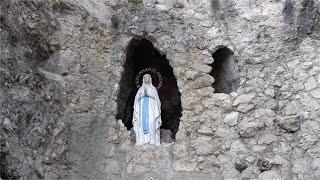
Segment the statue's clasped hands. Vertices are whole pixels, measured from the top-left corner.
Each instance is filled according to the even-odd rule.
[[[140,96],[138,100],[140,101],[141,99],[145,97],[149,97],[154,100],[155,100],[155,97],[148,94],[147,89],[144,89],[144,93],[142,96],[140,93]]]

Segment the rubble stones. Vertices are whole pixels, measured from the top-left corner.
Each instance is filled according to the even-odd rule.
[[[320,41],[313,38],[319,36],[318,21],[315,15],[320,6],[319,1],[239,1],[181,0],[177,1],[155,0],[132,1],[124,0],[96,0],[91,2],[76,0],[27,0],[1,1],[0,6],[0,162],[0,170],[13,179],[120,179],[277,179],[317,179],[320,175],[318,159],[320,151],[319,133]],[[163,143],[157,147],[143,148],[135,145],[135,138],[132,129],[126,127],[116,118],[118,94],[125,62],[130,55],[128,46],[132,39],[146,38],[168,61],[173,70],[181,96],[182,114],[175,139],[170,139],[170,133],[166,131],[162,137]],[[214,79],[211,75],[212,54],[222,47],[230,49],[239,68],[239,87],[232,94],[216,93],[213,87]],[[117,29],[113,28],[111,18],[114,14],[121,20]],[[240,172],[236,167],[237,162],[240,170],[246,166],[236,160],[246,160],[248,167]],[[171,87],[163,78],[163,86]],[[262,157],[269,161],[263,164]],[[132,68],[132,79],[136,72]],[[272,163],[274,167],[267,171]]]

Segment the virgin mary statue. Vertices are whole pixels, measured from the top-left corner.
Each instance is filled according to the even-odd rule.
[[[136,137],[136,145],[160,145],[160,127],[162,123],[161,118],[161,105],[157,90],[152,84],[152,77],[148,74],[143,75],[143,81],[142,85],[139,89],[135,97],[134,105],[133,122],[133,126]]]

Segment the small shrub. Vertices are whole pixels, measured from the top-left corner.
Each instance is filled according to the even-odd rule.
[[[187,27],[184,26],[183,28],[182,26],[182,30],[185,34],[187,30]]]
[[[172,14],[171,13],[170,19],[173,20],[175,19],[175,16]]]
[[[175,8],[179,8],[180,9],[184,8],[184,4],[178,1],[175,1],[173,7]]]
[[[120,18],[116,15],[112,15],[111,20],[113,26],[116,30],[119,26],[120,22]]]
[[[316,32],[315,33],[315,34],[310,36],[311,39],[315,40],[320,41],[320,34],[319,36],[320,30],[320,10],[316,10],[315,17],[316,15],[315,25],[314,27]]]
[[[142,3],[141,0],[131,0],[131,3],[136,7],[140,7],[138,6]]]

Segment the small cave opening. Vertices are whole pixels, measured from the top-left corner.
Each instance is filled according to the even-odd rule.
[[[7,172],[7,168],[6,167],[7,165],[6,154],[2,152],[1,151],[0,149],[0,179],[12,179]],[[0,148],[2,148],[2,143],[1,146]]]
[[[137,83],[141,86],[143,75],[147,73],[151,75],[152,79],[152,84],[156,87],[158,87],[158,92],[161,103],[161,118],[162,122],[161,129],[161,139],[163,138],[163,134],[166,134],[164,138],[168,138],[175,139],[175,134],[177,133],[182,112],[180,93],[177,85],[177,81],[173,73],[173,69],[166,58],[166,55],[162,55],[153,45],[149,40],[144,38],[142,39],[133,39],[128,46],[126,54],[126,60],[123,66],[124,69],[122,73],[117,100],[117,114],[116,119],[121,119],[129,131],[133,127],[132,123],[134,99],[138,90]],[[159,83],[162,84],[159,88]]]
[[[233,55],[234,53],[228,48],[224,46],[223,46],[213,53],[212,56],[215,62],[211,64],[212,70],[210,74],[210,75],[214,77],[215,81],[212,86],[215,90],[215,93],[221,93],[230,94],[231,92],[235,92],[239,87],[240,82],[238,65],[236,60],[235,60]]]

